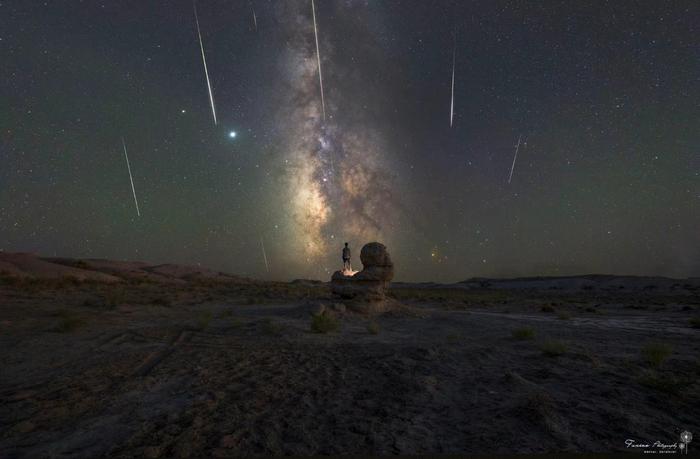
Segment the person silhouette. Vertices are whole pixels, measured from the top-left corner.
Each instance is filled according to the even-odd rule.
[[[342,251],[343,269],[344,270],[352,271],[350,260],[351,258],[351,252],[347,242],[345,242],[345,245]]]

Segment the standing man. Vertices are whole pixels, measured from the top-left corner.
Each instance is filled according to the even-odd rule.
[[[350,262],[351,254],[350,248],[348,247],[348,243],[346,242],[344,247],[342,251],[343,266],[343,270],[352,270]]]

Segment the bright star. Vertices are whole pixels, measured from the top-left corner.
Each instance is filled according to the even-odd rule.
[[[230,131],[229,133],[229,137],[232,138],[236,138],[237,134],[235,131]]]

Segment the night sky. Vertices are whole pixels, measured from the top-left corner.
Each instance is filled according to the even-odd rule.
[[[264,279],[327,278],[339,267],[342,242],[350,242],[358,268],[360,246],[375,239],[386,244],[395,262],[397,280],[456,281],[475,276],[514,276],[600,273],[682,276],[700,276],[700,3],[696,1],[573,1],[567,2],[315,0],[326,116],[323,120],[311,1],[199,0],[197,9],[217,118],[214,123],[191,0],[67,1],[0,1],[0,249],[61,256],[141,260],[159,263],[188,263]],[[122,144],[124,138],[141,216],[137,215]],[[450,128],[451,77],[455,39],[454,122]],[[520,146],[510,183],[509,176],[519,137],[527,141]]]

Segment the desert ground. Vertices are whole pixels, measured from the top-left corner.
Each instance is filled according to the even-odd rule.
[[[388,294],[414,311],[370,318],[343,311],[342,301],[332,297],[326,282],[263,282],[173,265],[152,266],[94,260],[37,259],[24,255],[0,262],[0,458],[81,457],[232,457],[246,455],[315,455],[338,454],[379,455],[443,453],[481,454],[627,451],[626,440],[676,442],[682,429],[700,436],[700,290],[696,283],[645,281],[641,288],[571,288],[540,281],[522,281],[516,289],[481,280],[461,285],[394,284]],[[315,316],[322,306],[331,312]]]

